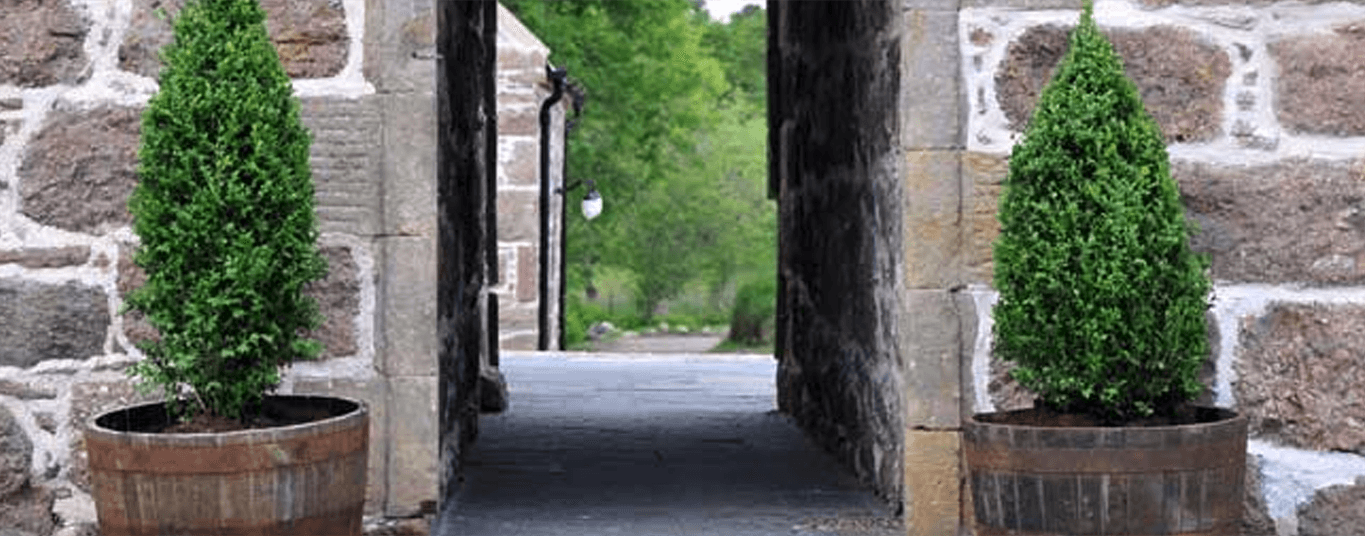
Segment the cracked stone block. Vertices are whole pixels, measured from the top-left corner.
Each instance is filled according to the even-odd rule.
[[[1353,485],[1335,485],[1318,491],[1310,501],[1298,508],[1299,536],[1356,536],[1365,533],[1365,477],[1357,477]]]
[[[103,354],[103,344],[110,321],[108,300],[103,290],[97,287],[90,287],[73,281],[58,285],[28,281],[0,280],[0,317],[6,320],[0,323],[0,366],[27,368],[45,360],[62,359],[81,359]]]
[[[1204,42],[1190,30],[1168,26],[1158,26],[1138,30],[1105,30],[1123,62],[1127,75],[1134,81],[1148,111],[1154,117],[1168,143],[1205,141],[1220,134],[1223,88],[1230,73],[1230,60],[1220,48]],[[1052,78],[1055,68],[1067,51],[1070,28],[1053,25],[1031,27],[1008,47],[1005,60],[995,77],[999,102],[1014,130],[1023,131],[1042,89]]]
[[[12,85],[29,88],[78,83],[89,73],[90,59],[85,55],[83,43],[91,25],[67,0],[10,0],[4,4],[4,16],[0,26],[0,85]]]
[[[89,246],[70,246],[55,248],[26,248],[18,250],[0,250],[0,264],[13,263],[28,268],[50,268],[83,265],[89,258],[91,250]]]
[[[1365,398],[1358,387],[1365,383],[1365,369],[1359,365],[1365,358],[1365,306],[1347,305],[1273,303],[1264,314],[1242,318],[1235,390],[1238,410],[1247,415],[1249,431],[1253,436],[1272,439],[1285,445],[1308,449],[1365,452]]]
[[[342,2],[327,0],[262,0],[261,5],[267,14],[267,30],[290,78],[322,78],[336,75],[345,65],[349,41]],[[161,65],[157,55],[161,48],[172,41],[173,35],[171,21],[183,4],[183,0],[134,0],[132,19],[118,53],[120,69],[154,78],[158,76]]]
[[[103,106],[92,110],[55,110],[48,116],[46,123],[30,143],[18,172],[21,179],[21,213],[39,223],[75,232],[102,234],[132,223],[126,204],[137,182],[136,163],[142,110],[135,108]]]
[[[1347,285],[1365,282],[1365,182],[1360,179],[1365,162],[1294,159],[1261,166],[1217,165],[1185,161],[1172,161],[1172,174],[1179,184],[1187,213],[1200,229],[1192,238],[1192,248],[1211,256],[1213,278],[1221,281],[1259,283],[1306,283],[1312,285]]]
[[[1365,46],[1365,19],[1334,28],[1332,33],[1290,37],[1270,44],[1269,50],[1281,73],[1276,80],[1276,104],[1277,118],[1287,129],[1301,133],[1343,136],[1365,136],[1365,108],[1359,105],[1365,101],[1365,56],[1359,53]]]
[[[359,301],[360,285],[357,266],[352,258],[350,249],[346,247],[324,247],[319,250],[327,261],[329,269],[325,277],[308,285],[305,291],[317,300],[324,322],[319,328],[308,333],[309,337],[317,339],[323,343],[324,349],[320,357],[325,358],[354,355],[358,352],[353,319],[359,314]]]

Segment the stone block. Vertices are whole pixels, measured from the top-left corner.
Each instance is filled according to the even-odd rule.
[[[539,185],[539,143],[533,139],[518,139],[512,140],[499,137],[499,160],[498,165],[502,170],[501,175],[505,185],[530,186],[534,187]]]
[[[293,394],[311,394],[341,396],[364,400],[370,413],[370,423],[365,511],[365,515],[383,515],[385,501],[388,496],[388,437],[389,397],[387,380],[382,375],[367,379],[335,378],[300,378],[295,380]]]
[[[968,418],[976,412],[975,402],[976,398],[974,375],[972,364],[974,359],[976,338],[978,330],[984,328],[980,324],[980,316],[983,312],[978,310],[973,294],[960,290],[951,291],[951,297],[960,328],[958,355],[959,359],[958,367],[959,397],[959,421]]]
[[[961,258],[962,272],[961,276],[966,283],[981,284],[991,284],[993,277],[993,245],[999,233],[998,208],[1003,183],[1008,173],[1008,157],[970,152],[962,154],[963,190],[966,194],[963,226],[965,226]]]
[[[397,94],[382,96],[383,126],[383,218],[385,234],[434,236],[437,232],[436,125],[435,101],[430,94]]]
[[[960,276],[959,259],[963,238],[962,217],[962,190],[960,184],[960,152],[951,150],[931,150],[927,151],[906,151],[904,199],[904,257],[907,288],[948,288],[957,284]]]
[[[380,134],[382,127],[379,99],[373,96],[353,99],[339,98],[301,98],[301,121],[313,134],[310,161],[314,184],[319,231],[323,232],[369,235],[380,234],[382,217],[382,170],[385,148]]]
[[[29,482],[33,448],[32,442],[8,407],[0,404],[0,501],[20,490]]]
[[[67,478],[79,489],[87,493],[91,492],[91,486],[87,454],[84,445],[84,433],[87,421],[93,416],[119,408],[162,400],[159,391],[146,394],[138,393],[133,380],[75,382],[71,388],[71,406],[68,418],[68,424],[71,431],[70,442],[70,465],[67,472]]]
[[[1365,136],[1365,108],[1351,104],[1365,101],[1365,59],[1359,52],[1365,45],[1365,19],[1336,27],[1332,33],[1314,33],[1310,35],[1294,36],[1271,43],[1268,47],[1280,73],[1276,80],[1276,110],[1279,121],[1287,129],[1301,133],[1343,136]]]
[[[988,393],[996,411],[1006,411],[1033,407],[1037,394],[1022,386],[1010,374],[1016,366],[1014,363],[991,357],[989,368]]]
[[[354,355],[358,352],[355,321],[359,313],[360,289],[359,271],[349,247],[331,246],[321,248],[321,254],[328,262],[328,273],[324,278],[310,283],[305,289],[306,293],[316,299],[324,321],[320,327],[306,335],[323,343],[324,348],[320,357],[325,358]]]
[[[132,223],[125,205],[137,182],[136,161],[142,111],[138,108],[102,106],[91,110],[55,110],[48,115],[45,123],[30,142],[19,169],[22,214],[37,222],[70,231],[94,234],[102,234]]]
[[[1124,64],[1128,77],[1134,81],[1148,111],[1158,123],[1167,143],[1208,141],[1220,134],[1224,87],[1231,70],[1230,60],[1220,48],[1203,41],[1191,30],[1169,26],[1156,26],[1139,30],[1105,30]],[[1041,90],[1052,77],[1055,67],[1066,53],[1069,28],[1053,25],[1031,27],[1008,47],[1005,59],[995,77],[998,100],[1014,131],[1022,131],[1028,121]]]
[[[67,246],[54,248],[25,248],[17,250],[0,250],[0,264],[12,263],[30,269],[78,266],[87,262],[90,256],[90,246]]]
[[[1262,493],[1262,482],[1260,457],[1252,453],[1247,453],[1245,475],[1243,510],[1244,514],[1241,526],[1241,536],[1277,536],[1274,520],[1270,517],[1266,500]]]
[[[84,42],[90,28],[90,21],[68,1],[45,2],[8,2],[4,7],[4,21],[1,27],[6,39],[0,40],[0,84],[31,88],[62,84],[76,84],[88,76],[91,63],[84,50]]]
[[[1365,281],[1365,182],[1360,179],[1365,162],[1293,159],[1262,166],[1220,166],[1184,161],[1172,162],[1172,174],[1179,183],[1187,214],[1200,226],[1192,241],[1193,248],[1211,256],[1213,278],[1220,281],[1263,283],[1306,283],[1312,285],[1354,285]]]
[[[439,466],[438,390],[436,376],[398,376],[390,378],[390,402],[388,443],[390,450],[386,510],[388,516],[405,517],[422,512],[423,503],[437,499]]]
[[[384,374],[412,376],[437,374],[437,275],[436,241],[435,237],[391,237],[382,239],[383,267],[381,277],[382,345],[379,353]]]
[[[904,12],[903,46],[901,59],[902,87],[900,99],[901,143],[908,150],[960,148],[963,144],[962,125],[961,69],[959,60],[958,15],[956,9],[935,11],[915,9]]]
[[[336,75],[345,66],[349,38],[346,26],[343,3],[325,0],[261,0],[261,6],[266,13],[267,31],[290,78],[320,78]],[[171,22],[183,5],[183,0],[133,0],[131,20],[118,51],[119,68],[155,79],[159,74],[161,63],[157,53],[174,39]],[[158,15],[158,9],[166,16]]]
[[[904,310],[900,328],[903,357],[905,425],[912,428],[954,428],[960,425],[962,344],[961,311],[958,307],[953,293],[946,290],[906,290],[904,296]]]
[[[500,241],[509,242],[534,242],[538,240],[540,227],[539,210],[539,192],[532,190],[506,190],[497,192],[497,236]]]
[[[72,281],[60,285],[16,280],[0,280],[0,317],[6,320],[0,323],[0,366],[30,367],[42,361],[57,359],[83,359],[104,353],[103,345],[110,322],[108,297],[101,288],[88,286]]]
[[[498,132],[500,136],[525,136],[538,138],[540,134],[539,115],[538,107],[530,106],[524,106],[513,108],[505,108],[499,105],[498,116]]]
[[[1297,511],[1299,536],[1353,536],[1365,533],[1365,477],[1357,477],[1353,485],[1334,485],[1318,491],[1309,502],[1300,506]]]
[[[363,74],[381,93],[434,93],[436,76],[435,61],[436,16],[433,2],[416,0],[366,0],[366,11]]]
[[[536,351],[539,343],[538,335],[535,333],[528,333],[509,336],[500,339],[499,344],[500,349],[504,350],[521,351]]]
[[[539,271],[538,251],[536,247],[526,246],[518,247],[515,290],[515,297],[518,302],[536,302],[539,297],[539,289],[538,285]]]
[[[0,379],[0,396],[6,396],[22,400],[56,399],[57,394],[55,391],[34,384],[14,381],[6,379]]]
[[[959,534],[961,495],[962,497],[961,444],[960,431],[935,431],[907,429],[905,433],[904,454],[904,521],[907,535],[948,535]]]
[[[40,536],[51,534],[56,525],[52,511],[56,495],[47,486],[29,485],[6,497],[0,497],[0,518],[5,521],[5,529],[0,529],[0,534],[36,535]]]
[[[1263,315],[1244,317],[1241,327],[1234,390],[1238,410],[1247,415],[1249,433],[1256,437],[1271,439],[1286,445],[1309,449],[1365,452],[1365,404],[1359,397],[1359,386],[1365,383],[1365,369],[1359,365],[1365,358],[1365,305],[1298,304],[1277,302],[1270,305]]]

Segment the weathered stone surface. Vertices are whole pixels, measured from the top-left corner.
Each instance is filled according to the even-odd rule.
[[[12,495],[0,499],[0,520],[4,520],[6,529],[14,530],[23,535],[44,536],[50,534],[56,526],[52,510],[52,506],[55,500],[55,495],[48,487],[30,485],[22,488]]]
[[[1187,213],[1200,227],[1191,244],[1198,251],[1211,255],[1213,278],[1221,281],[1271,283],[1306,283],[1316,285],[1344,285],[1365,282],[1365,181],[1360,181],[1362,163],[1296,159],[1265,166],[1218,166],[1182,161],[1172,162],[1172,174],[1179,183]]]
[[[1365,398],[1360,395],[1360,385],[1365,384],[1365,368],[1359,365],[1365,358],[1365,306],[1273,303],[1262,316],[1243,318],[1235,392],[1240,410],[1248,416],[1249,431],[1255,436],[1273,439],[1288,445],[1311,449],[1365,452]]]
[[[436,376],[411,377],[406,376],[390,378],[391,407],[402,410],[402,417],[390,420],[390,452],[388,480],[392,485],[386,502],[387,514],[393,516],[409,516],[422,512],[422,503],[436,498],[438,486],[437,476],[439,439],[437,403],[438,397]]]
[[[901,120],[901,142],[904,147],[917,150],[958,148],[962,145],[962,134],[959,59],[958,13],[954,6],[949,9],[918,8],[904,10],[904,28],[901,72],[915,75],[902,77],[903,88],[899,105]]]
[[[0,366],[30,367],[44,360],[59,359],[82,359],[103,353],[103,344],[110,321],[107,297],[101,288],[84,286],[74,281],[59,285],[0,279],[0,317],[6,320],[0,323]]]
[[[0,28],[0,85],[14,85],[22,87],[39,87],[57,84],[75,84],[88,75],[90,61],[84,51],[83,43],[91,24],[66,0],[11,0],[3,5],[4,15]]]
[[[989,284],[993,276],[993,249],[1000,227],[997,217],[998,207],[1003,182],[1008,174],[1008,157],[980,153],[966,152],[962,158],[962,179],[967,196],[964,209],[965,226],[963,242],[962,264],[966,281],[970,283]]]
[[[539,291],[537,283],[539,275],[538,254],[537,248],[529,246],[518,246],[517,251],[517,257],[515,287],[515,297],[518,302],[533,302],[538,299]]]
[[[1365,136],[1365,108],[1358,104],[1365,101],[1365,56],[1359,53],[1365,46],[1365,20],[1335,28],[1334,34],[1317,34],[1292,37],[1269,44],[1268,48],[1278,67],[1280,73],[1276,81],[1276,109],[1278,119],[1287,129],[1303,133],[1343,136]]]
[[[359,300],[360,284],[357,266],[352,258],[350,248],[332,246],[319,249],[327,261],[329,269],[325,277],[308,285],[305,292],[316,299],[324,320],[322,326],[307,335],[324,343],[324,350],[320,357],[327,358],[354,355],[358,350],[355,331],[355,319],[359,312]]]
[[[22,213],[37,222],[76,232],[100,234],[132,222],[125,204],[136,183],[136,158],[140,127],[141,109],[103,106],[89,111],[54,110],[48,117],[45,125],[29,144],[29,148],[19,169],[22,195]]]
[[[907,429],[905,433],[904,453],[905,533],[913,535],[948,534],[958,534],[962,485],[961,464],[961,442],[960,433],[952,430],[934,431]]]
[[[345,66],[349,41],[342,2],[326,0],[262,0],[261,4],[267,13],[267,29],[290,78],[321,78],[336,75]]]
[[[369,5],[382,7],[366,17],[363,74],[382,93],[408,92],[431,93],[433,89],[432,81],[436,76],[434,59],[436,28],[436,17],[430,3],[383,0]]]
[[[539,115],[537,107],[525,106],[512,109],[499,109],[498,118],[498,135],[519,136],[539,136]]]
[[[1314,496],[1312,500],[1298,508],[1299,536],[1357,536],[1365,533],[1365,477],[1358,477],[1353,485],[1335,485],[1319,491]]]
[[[5,379],[0,379],[0,395],[12,397],[22,400],[53,399],[56,398],[56,393],[49,389],[40,388],[32,386],[26,383],[12,381]]]
[[[382,120],[378,98],[365,97],[354,99],[330,98],[308,98],[300,100],[302,122],[314,136],[310,160],[314,184],[319,231],[324,232],[366,235],[380,234],[383,215],[382,198],[384,147],[381,135]]]
[[[949,288],[960,283],[961,272],[959,259],[963,238],[961,210],[963,193],[958,176],[961,172],[960,152],[952,150],[906,150],[905,183],[903,205],[905,211],[903,236],[904,244],[906,287],[912,289],[936,289]]]
[[[990,376],[987,389],[996,411],[1003,411],[1033,407],[1037,395],[1021,385],[1010,375],[1012,370],[1017,367],[1014,363],[998,359],[992,358],[990,362]]]
[[[26,485],[29,480],[29,473],[33,446],[31,441],[7,406],[0,405],[0,503]]]
[[[1190,30],[1167,26],[1156,26],[1139,31],[1111,30],[1105,32],[1122,58],[1128,75],[1135,83],[1147,109],[1160,126],[1167,143],[1204,141],[1219,135],[1221,123],[1223,88],[1230,73],[1230,60],[1220,48],[1204,42]],[[1032,27],[1008,47],[1006,58],[995,78],[999,102],[1014,130],[1023,131],[1041,90],[1051,78],[1055,68],[1067,50],[1067,36],[1070,29],[1052,25]]]
[[[434,100],[430,94],[414,93],[385,95],[381,98],[383,143],[383,228],[386,235],[419,235],[432,236],[437,234],[436,137],[436,117]]]
[[[944,289],[928,290],[907,289],[904,293],[904,311],[900,328],[902,354],[907,363],[904,368],[902,381],[905,394],[904,409],[904,424],[907,428],[948,429],[960,427],[961,386],[960,379],[962,325],[953,294]]]
[[[512,141],[499,139],[499,168],[505,185],[536,186],[538,182],[538,143],[531,140],[524,140]]]
[[[0,264],[13,263],[28,268],[48,268],[83,265],[90,257],[90,246],[69,246],[55,248],[27,248],[16,250],[0,250]]]
[[[114,381],[96,381],[75,383],[71,389],[71,406],[68,423],[72,433],[70,440],[70,465],[68,471],[68,479],[79,489],[87,493],[91,492],[88,457],[84,444],[84,433],[88,419],[93,416],[116,408],[161,400],[160,393],[138,394],[132,380],[118,380]]]
[[[121,300],[125,300],[130,292],[144,285],[146,281],[146,273],[131,260],[134,253],[133,246],[129,244],[121,244],[119,251],[119,258],[117,266],[118,273],[116,285]],[[122,314],[123,326],[123,331],[129,342],[136,346],[142,342],[159,340],[160,335],[154,327],[145,319],[145,315],[138,311],[132,311]]]
[[[1260,457],[1249,452],[1246,457],[1245,482],[1245,497],[1243,503],[1243,515],[1241,536],[1277,536],[1275,523],[1268,513],[1268,507],[1262,492],[1262,485]]]
[[[537,191],[521,190],[499,191],[497,195],[497,238],[503,242],[536,242],[539,232],[539,197]]]
[[[32,413],[35,421],[39,428],[50,434],[55,434],[58,425],[53,412],[37,411]]]
[[[431,375],[437,372],[438,327],[431,319],[436,315],[437,295],[432,290],[438,283],[435,237],[389,237],[382,240],[383,257],[381,282],[382,302],[382,365],[384,373],[394,375]]]
[[[267,30],[290,78],[316,78],[334,76],[345,66],[349,38],[346,30],[343,3],[324,0],[264,0],[260,3],[267,14]],[[161,48],[173,40],[171,22],[183,4],[183,0],[134,0],[131,22],[119,50],[119,68],[153,78],[158,76],[161,66],[157,55]],[[158,11],[164,12],[165,17],[158,15]]]

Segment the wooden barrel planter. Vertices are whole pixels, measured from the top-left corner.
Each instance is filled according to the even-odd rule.
[[[1238,535],[1243,509],[1246,442],[1246,418],[1218,408],[1200,408],[1201,417],[1198,424],[1143,427],[1040,427],[989,422],[1002,414],[980,414],[964,423],[963,446],[970,480],[972,508],[978,535]]]
[[[266,414],[275,413],[286,425],[221,433],[155,433],[170,424],[163,402],[115,410],[91,418],[85,434],[92,488],[101,533],[105,536],[189,535],[360,535],[365,494],[368,446],[369,416],[364,402],[338,397],[306,396],[275,396],[265,399]]]

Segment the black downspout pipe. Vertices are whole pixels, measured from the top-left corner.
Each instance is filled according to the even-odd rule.
[[[563,199],[560,215],[559,242],[559,265],[558,312],[559,310],[557,331],[558,337],[558,349],[565,349],[565,339],[566,335],[564,322],[566,314],[565,298],[567,283],[566,267],[567,263],[567,233],[568,193],[569,188],[567,184],[561,191]],[[572,83],[566,83],[566,91],[571,95],[574,120],[567,121],[565,129],[565,140],[564,145],[565,155],[561,162],[561,175],[567,183],[568,173],[567,167],[568,157],[568,137],[572,132],[581,113],[585,98],[584,92],[580,86]]]
[[[539,215],[540,223],[538,265],[539,270],[538,285],[538,350],[545,351],[550,349],[551,338],[549,333],[551,324],[549,304],[551,297],[549,291],[550,213],[552,188],[550,182],[550,155],[552,107],[562,98],[567,71],[565,68],[554,69],[547,65],[546,71],[553,88],[552,93],[542,104],[539,115],[540,133],[540,144],[539,163],[540,183]]]

